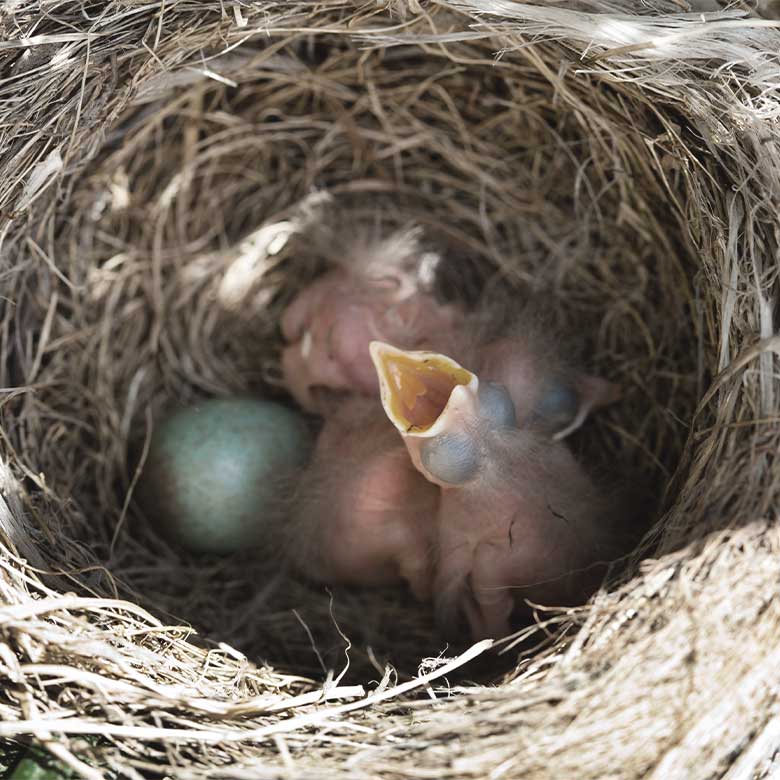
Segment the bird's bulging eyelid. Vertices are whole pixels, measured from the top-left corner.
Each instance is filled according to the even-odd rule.
[[[493,382],[482,382],[478,390],[480,415],[497,426],[503,428],[513,428],[517,426],[515,406],[509,393],[504,385]]]
[[[547,408],[548,413],[567,414],[574,416],[576,409],[579,404],[579,396],[573,382],[562,379],[554,379],[546,383],[544,389],[543,403]]]
[[[476,477],[479,471],[481,456],[473,436],[465,432],[447,432],[423,441],[420,448],[420,462],[430,475],[442,482],[452,485],[463,485]]]

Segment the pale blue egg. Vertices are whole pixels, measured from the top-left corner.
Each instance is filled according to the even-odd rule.
[[[136,496],[148,519],[170,540],[194,552],[226,554],[246,549],[262,542],[267,534],[271,513],[278,511],[283,492],[292,488],[298,468],[306,462],[312,448],[312,437],[303,417],[286,406],[273,402],[249,398],[211,399],[171,412],[156,426],[143,471],[138,482]]]

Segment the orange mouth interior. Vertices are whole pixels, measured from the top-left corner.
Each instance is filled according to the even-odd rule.
[[[408,432],[414,431],[423,432],[429,429],[442,413],[454,388],[458,385],[468,385],[472,377],[470,372],[435,356],[421,357],[393,354],[384,354],[382,358],[382,367],[387,390],[386,396],[387,410]]]

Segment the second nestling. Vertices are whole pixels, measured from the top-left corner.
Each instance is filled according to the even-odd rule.
[[[544,334],[519,312],[509,317],[486,302],[473,311],[440,302],[416,283],[416,267],[409,261],[408,242],[377,242],[374,256],[332,269],[303,290],[284,313],[281,326],[288,344],[283,353],[284,382],[302,407],[324,416],[313,458],[294,493],[282,531],[288,556],[299,572],[315,581],[370,586],[406,583],[418,600],[433,601],[438,626],[451,637],[466,624],[474,638],[508,635],[514,620],[530,613],[530,604],[561,606],[582,603],[597,589],[609,561],[624,553],[629,535],[620,530],[620,508],[598,489],[563,440],[583,423],[590,412],[619,398],[615,385],[572,368]],[[405,253],[388,252],[388,247],[402,245]]]

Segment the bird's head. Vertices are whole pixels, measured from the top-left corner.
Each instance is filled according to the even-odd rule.
[[[476,375],[445,355],[433,352],[401,350],[383,342],[375,341],[370,344],[370,353],[379,379],[381,399],[386,414],[402,436],[415,466],[428,480],[444,488],[466,485],[478,478],[487,466],[488,455],[483,444],[490,431],[516,427],[514,405],[506,389],[500,384],[480,381]]]

